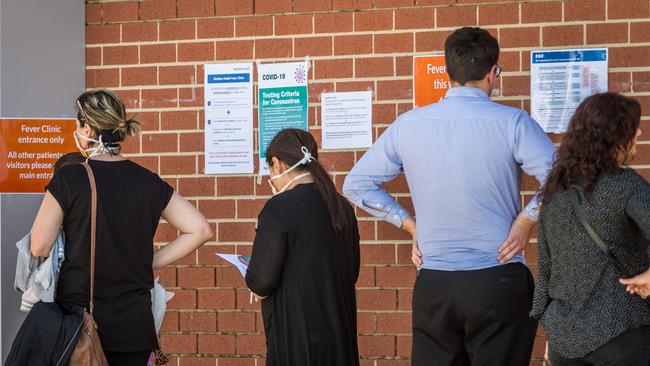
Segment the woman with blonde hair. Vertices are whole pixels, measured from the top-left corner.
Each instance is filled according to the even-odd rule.
[[[97,192],[96,243],[94,278],[94,318],[97,324],[103,350],[110,365],[146,365],[151,352],[158,347],[153,315],[150,290],[154,284],[153,270],[163,267],[187,255],[212,237],[210,225],[199,211],[174,191],[172,187],[155,174],[121,155],[121,145],[127,137],[137,135],[140,131],[138,121],[128,117],[123,103],[116,94],[107,89],[84,92],[77,100],[77,129],[74,133],[74,138],[94,177]],[[57,171],[47,186],[44,198],[32,228],[31,251],[34,256],[47,257],[59,228],[63,227],[65,235],[65,258],[60,271],[56,300],[62,309],[71,311],[76,308],[88,307],[90,294],[91,178],[82,164],[70,164]],[[180,236],[154,253],[153,238],[161,217],[181,232]]]

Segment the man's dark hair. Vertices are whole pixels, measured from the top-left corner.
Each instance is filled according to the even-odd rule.
[[[468,82],[482,80],[497,62],[499,57],[499,48],[498,41],[486,30],[476,27],[463,27],[455,31],[446,39],[445,46],[445,56],[447,69],[450,79],[464,85]]]

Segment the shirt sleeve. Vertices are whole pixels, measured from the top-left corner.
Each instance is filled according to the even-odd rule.
[[[551,274],[551,257],[546,238],[543,218],[538,221],[537,246],[537,256],[538,274],[535,286],[532,308],[530,315],[532,317],[539,320],[543,315],[550,301],[548,290]]]
[[[646,239],[650,241],[650,186],[645,179],[634,172],[633,179],[636,181],[634,185],[633,193],[627,201],[625,208],[626,213],[638,226]],[[650,259],[650,245],[647,249],[647,253]]]
[[[174,191],[173,187],[168,183],[166,181],[159,177],[160,181],[160,187],[159,185],[160,193],[160,200],[162,204],[162,208],[160,211],[162,212],[166,208],[170,201],[173,195]]]
[[[70,197],[69,186],[65,177],[65,176],[60,169],[59,171],[55,172],[52,178],[49,183],[45,186],[45,190],[49,192],[55,199],[59,204],[63,212],[66,213],[69,207]]]
[[[375,217],[385,220],[400,228],[404,220],[411,216],[388,192],[381,188],[381,184],[394,180],[403,170],[402,162],[396,147],[397,142],[398,122],[396,122],[383,133],[366,153],[361,158],[346,177],[343,188],[344,195],[356,205]]]
[[[546,178],[552,167],[556,149],[552,142],[540,126],[525,112],[521,110],[516,123],[514,156],[516,161],[527,174],[535,177],[538,182],[540,187],[545,183]],[[524,209],[524,214],[529,218],[535,221],[538,219],[540,203],[536,194]]]
[[[268,202],[267,205],[260,214],[252,251],[250,263],[245,278],[248,288],[257,295],[265,297],[271,295],[278,286],[281,279],[286,253],[288,240],[288,233],[281,223],[269,208]]]

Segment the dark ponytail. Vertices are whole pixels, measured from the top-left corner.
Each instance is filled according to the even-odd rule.
[[[270,143],[266,151],[266,159],[268,164],[271,165],[273,156],[291,167],[305,157],[301,149],[304,146],[312,155],[316,159],[303,165],[298,168],[311,173],[315,187],[321,195],[329,212],[331,223],[335,233],[338,237],[342,237],[349,228],[348,225],[349,221],[345,209],[345,198],[337,192],[336,188],[328,173],[323,167],[318,160],[318,148],[316,142],[313,137],[309,132],[298,129],[286,129],[279,132]]]

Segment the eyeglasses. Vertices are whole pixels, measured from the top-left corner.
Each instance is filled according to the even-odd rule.
[[[498,63],[495,68],[495,77],[499,77],[502,71],[502,69],[500,65],[499,67]]]

